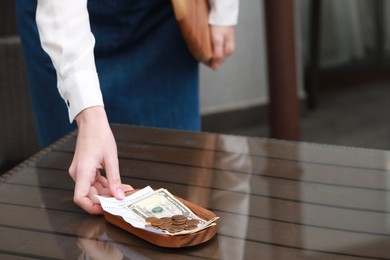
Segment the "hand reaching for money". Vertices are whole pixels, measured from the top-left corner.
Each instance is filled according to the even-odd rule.
[[[118,199],[122,199],[126,196],[124,193],[133,189],[130,185],[122,184],[120,178],[116,144],[112,133],[103,107],[91,107],[82,111],[76,118],[79,130],[77,139],[76,148],[72,163],[69,170],[70,175],[75,182],[74,202],[91,214],[102,214],[103,212],[99,201],[95,195],[100,195],[113,196]],[[104,169],[107,177],[101,175],[99,169]]]

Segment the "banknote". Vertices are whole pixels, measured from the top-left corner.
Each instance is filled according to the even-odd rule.
[[[214,223],[219,217],[207,221],[199,217],[195,214],[186,206],[174,197],[168,190],[161,188],[146,196],[139,199],[139,200],[131,202],[131,203],[125,206],[132,214],[137,216],[141,220],[146,222],[145,220],[152,217],[159,218],[169,217],[177,215],[181,215],[189,219],[198,220],[199,222],[198,227],[192,230],[184,230],[179,232],[175,232],[175,235],[182,234],[186,234],[193,233],[208,227],[216,224]]]
[[[155,217],[159,218],[164,217],[176,215],[183,215],[189,218],[199,219],[200,221],[207,222],[199,218],[187,207],[182,203],[175,198],[168,190],[164,189],[160,189],[155,191],[151,194],[127,205],[127,208],[138,216],[142,219],[150,217]]]

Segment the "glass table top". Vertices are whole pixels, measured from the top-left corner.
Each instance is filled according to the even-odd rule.
[[[165,188],[174,194],[210,210],[220,217],[217,235],[209,241],[198,246],[176,249],[158,247],[110,224],[101,216],[93,216],[86,213],[73,203],[73,192],[74,184],[68,174],[68,168],[72,159],[76,133],[72,133],[32,157],[3,176],[0,185],[0,259],[48,258],[73,259],[248,259],[390,259],[390,155],[389,151],[363,149],[267,139],[205,133],[198,133],[117,125],[113,125],[112,129],[117,140],[122,181],[136,188],[142,188],[149,185],[155,188]]]

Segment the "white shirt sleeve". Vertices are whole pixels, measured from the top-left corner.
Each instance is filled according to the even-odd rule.
[[[239,0],[209,0],[210,8],[209,20],[209,24],[213,25],[226,26],[232,26],[236,25],[238,21],[239,5]]]
[[[68,107],[69,119],[71,123],[77,115],[79,113],[86,108],[94,106],[104,106],[94,59],[94,51],[95,39],[90,28],[89,17],[87,7],[87,0],[38,0],[36,17],[42,48],[49,54],[57,73],[57,86],[60,94]]]

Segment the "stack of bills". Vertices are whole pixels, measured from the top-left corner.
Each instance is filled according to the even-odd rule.
[[[137,228],[148,230],[148,231],[160,234],[179,235],[194,233],[214,225],[218,217],[213,218],[207,221],[198,217],[186,206],[174,197],[168,190],[163,189],[154,190],[149,186],[128,196],[123,200],[117,200],[114,198],[108,198],[97,196],[99,199],[103,210],[113,215],[120,216],[128,223]],[[189,221],[198,223],[196,227],[185,228],[185,222],[182,229],[164,229],[162,223],[160,228],[154,224],[162,219],[170,219],[171,217],[185,219]],[[151,225],[151,218],[153,221],[153,225]]]

